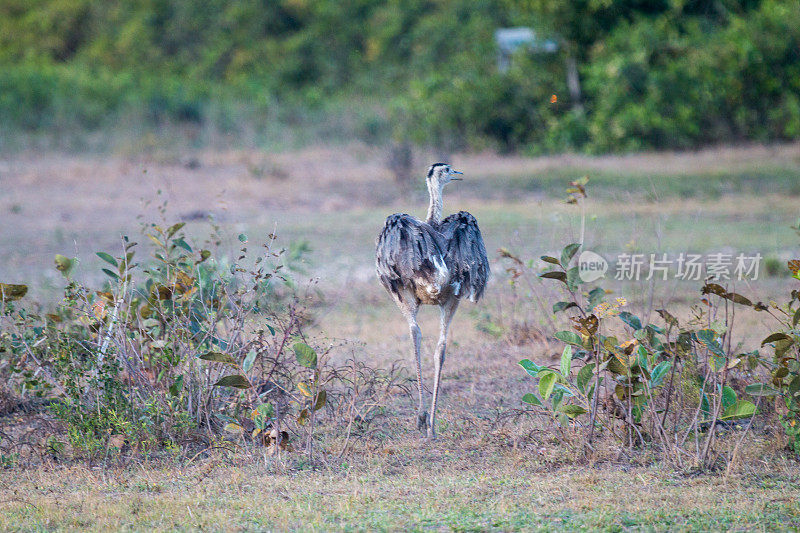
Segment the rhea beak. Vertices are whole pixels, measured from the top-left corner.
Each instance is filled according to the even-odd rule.
[[[461,175],[464,173],[460,171],[451,170],[451,174],[456,174]],[[451,177],[450,180],[455,180],[459,181],[464,179],[463,178],[459,178]]]

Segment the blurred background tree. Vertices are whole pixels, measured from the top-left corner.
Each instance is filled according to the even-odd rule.
[[[134,117],[144,128],[180,124],[255,132],[269,124],[296,126],[333,119],[329,133],[397,147],[402,161],[408,145],[428,146],[445,155],[458,150],[491,149],[532,153],[571,150],[591,152],[694,147],[708,143],[794,139],[800,137],[800,2],[796,0],[472,0],[6,0],[0,4],[0,118],[6,131],[99,131]],[[559,44],[551,55],[521,47],[505,71],[498,70],[494,33],[498,28],[526,26]]]

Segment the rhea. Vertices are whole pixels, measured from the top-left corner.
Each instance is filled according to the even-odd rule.
[[[426,179],[430,200],[426,220],[422,221],[408,214],[394,214],[388,217],[377,240],[376,259],[377,274],[382,284],[391,295],[408,323],[416,366],[419,400],[417,427],[431,439],[435,438],[436,410],[447,343],[448,329],[461,299],[465,297],[476,303],[483,294],[490,272],[485,246],[476,220],[469,212],[462,211],[442,219],[443,189],[448,183],[459,180],[462,173],[443,163],[436,163],[429,167]],[[417,320],[418,309],[424,304],[438,306],[440,310],[441,328],[438,342],[434,355],[435,372],[429,417],[425,407],[420,355],[422,336]]]

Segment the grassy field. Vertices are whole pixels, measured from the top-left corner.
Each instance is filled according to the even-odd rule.
[[[762,531],[796,530],[800,525],[800,487],[793,464],[771,475],[754,475],[683,477],[656,467],[597,466],[542,468],[529,453],[478,449],[457,458],[444,447],[414,447],[399,455],[366,458],[359,467],[273,474],[258,466],[192,466],[185,468],[130,468],[126,470],[104,470],[79,467],[41,469],[14,476],[2,475],[4,494],[0,507],[0,526],[5,531],[57,530],[165,530],[244,531],[410,530],[501,531],[533,530]]]
[[[359,442],[351,456],[313,467],[292,453],[279,462],[261,455],[208,453],[191,462],[185,457],[143,463],[112,459],[95,465],[45,463],[0,471],[0,528],[7,530],[195,530],[406,530],[510,530],[593,529],[616,530],[780,530],[800,528],[798,464],[761,427],[731,472],[689,476],[658,463],[647,452],[632,460],[612,446],[587,463],[554,438],[547,419],[501,419],[498,414],[521,406],[520,398],[534,383],[516,365],[522,357],[551,362],[561,347],[541,336],[512,340],[506,326],[525,322],[534,330],[545,330],[545,318],[533,307],[528,289],[512,289],[497,250],[503,246],[526,260],[557,251],[579,237],[581,210],[562,201],[568,181],[589,174],[589,199],[586,203],[586,248],[610,255],[625,252],[759,253],[778,267],[769,277],[763,262],[760,279],[736,288],[765,301],[786,291],[785,261],[800,254],[800,240],[790,227],[800,218],[800,145],[721,149],[685,154],[525,159],[484,154],[459,156],[453,162],[467,178],[446,190],[445,211],[469,210],[479,219],[495,276],[480,305],[463,305],[454,322],[443,384],[437,442],[424,444],[412,430],[413,396],[398,392],[377,433]],[[167,222],[187,220],[188,233],[202,239],[210,233],[209,215],[230,238],[221,245],[233,255],[241,232],[257,243],[276,230],[279,244],[292,250],[307,249],[294,260],[294,277],[302,288],[315,279],[310,334],[341,346],[338,353],[383,368],[400,361],[405,388],[413,390],[406,323],[375,279],[373,269],[374,240],[386,216],[397,211],[423,216],[428,202],[421,177],[412,191],[401,190],[391,179],[380,152],[358,146],[277,154],[240,152],[114,157],[33,154],[0,161],[0,282],[30,284],[30,299],[46,303],[56,298],[64,282],[52,266],[54,253],[79,257],[76,279],[92,283],[102,279],[95,251],[117,251],[121,234],[137,235],[139,221],[158,221],[158,204],[167,201]],[[652,306],[685,309],[698,299],[700,283],[671,280],[655,287]],[[627,297],[634,313],[647,308],[648,283],[608,282],[616,295]],[[748,342],[764,338],[764,317],[745,315],[736,337]],[[439,318],[434,310],[424,309],[421,322],[426,355],[432,351]],[[559,296],[556,288],[542,283],[535,291],[551,303]],[[422,375],[430,380],[434,363],[426,356]],[[3,418],[2,429],[15,424],[14,417]]]

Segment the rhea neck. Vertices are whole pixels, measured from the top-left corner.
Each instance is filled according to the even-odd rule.
[[[442,193],[444,184],[439,182],[438,180],[430,179],[427,184],[430,197],[430,202],[426,222],[431,225],[438,225],[441,221],[443,205]]]

